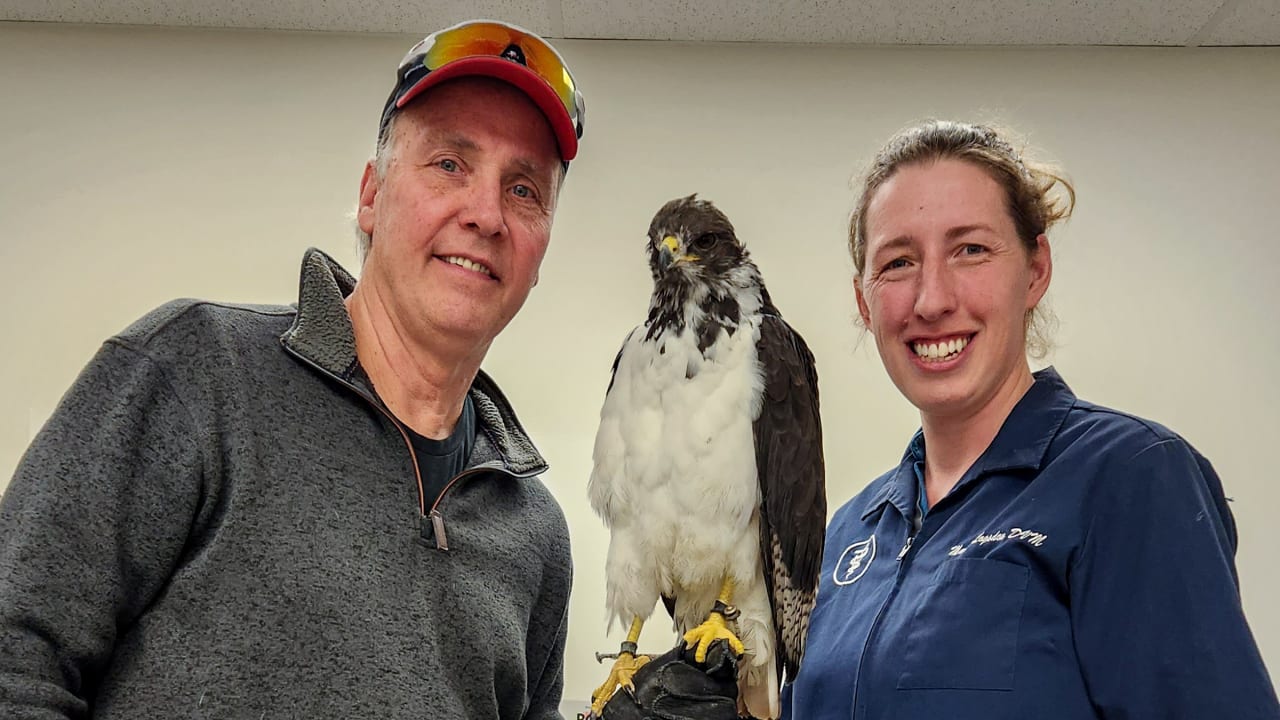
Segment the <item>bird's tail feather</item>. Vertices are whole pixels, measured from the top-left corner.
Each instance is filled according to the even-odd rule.
[[[747,666],[739,681],[739,689],[740,703],[748,715],[761,720],[772,720],[781,716],[779,689],[779,679],[776,672],[776,662],[768,662],[761,664],[754,664]]]

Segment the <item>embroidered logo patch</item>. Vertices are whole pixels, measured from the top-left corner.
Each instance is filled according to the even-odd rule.
[[[874,534],[865,540],[853,544],[847,547],[836,564],[832,578],[837,586],[849,585],[861,578],[875,557],[876,549],[876,542]]]

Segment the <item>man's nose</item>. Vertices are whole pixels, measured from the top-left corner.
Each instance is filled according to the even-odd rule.
[[[477,178],[469,187],[459,218],[461,223],[466,227],[485,237],[493,237],[505,233],[506,227],[503,209],[503,188],[499,181]]]

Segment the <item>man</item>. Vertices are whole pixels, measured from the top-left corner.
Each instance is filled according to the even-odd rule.
[[[296,308],[179,301],[154,311],[102,346],[32,444],[0,505],[0,718],[559,718],[571,564],[564,514],[537,477],[546,467],[499,389],[479,368],[492,341],[519,310],[537,279],[565,171],[581,136],[582,100],[558,55],[542,40],[510,26],[485,22],[455,26],[425,38],[404,60],[381,120],[377,155],[364,170],[357,216],[367,252],[359,282],[316,249],[305,255]]]

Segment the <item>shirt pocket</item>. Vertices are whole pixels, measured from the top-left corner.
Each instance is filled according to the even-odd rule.
[[[1020,624],[1030,572],[1026,567],[998,560],[974,558],[955,558],[946,562],[939,568],[914,613],[905,645],[902,672],[898,681],[898,689],[929,689],[1012,690]]]

